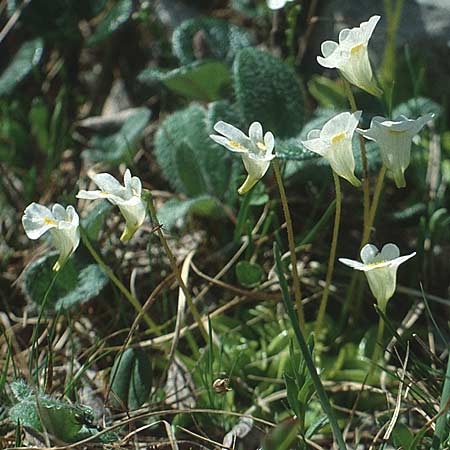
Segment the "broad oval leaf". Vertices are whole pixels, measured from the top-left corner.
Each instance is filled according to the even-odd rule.
[[[218,61],[210,61],[206,62],[195,62],[167,72],[163,72],[156,69],[147,69],[140,73],[138,77],[139,81],[148,84],[157,81],[161,82],[172,91],[189,99],[205,101],[212,101],[220,99],[222,91],[231,83],[230,71],[227,65]]]
[[[118,162],[122,161],[127,155],[132,156],[134,152],[136,141],[140,138],[143,131],[149,122],[151,115],[151,111],[146,108],[139,108],[136,112],[125,121],[120,130],[114,133],[106,135],[97,135],[92,138],[89,143],[91,148],[82,152],[82,157],[95,162],[103,161]]]
[[[298,79],[293,69],[285,63],[266,52],[252,48],[247,48],[240,51],[236,57],[233,68],[234,80],[234,88],[238,106],[247,125],[255,121],[261,122],[265,130],[272,131],[276,138],[285,138],[295,136],[301,131],[304,115],[304,100]]]
[[[96,264],[88,264],[76,255],[70,258],[57,274],[53,286],[49,289],[50,285],[56,273],[52,271],[52,267],[57,258],[56,253],[53,252],[38,259],[28,266],[24,274],[24,282],[23,289],[28,300],[38,305],[41,305],[48,290],[46,305],[47,308],[58,310],[67,310],[84,303],[88,301],[99,294],[108,281],[108,275]]]
[[[146,402],[148,398],[152,384],[152,368],[147,354],[144,350],[140,349],[129,348],[122,353],[119,353],[115,361],[110,375],[111,395],[112,404],[118,407],[126,407],[130,410],[136,409]]]

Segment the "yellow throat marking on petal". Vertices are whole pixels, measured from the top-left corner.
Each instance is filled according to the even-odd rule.
[[[364,45],[362,42],[361,44],[359,44],[351,48],[351,54],[355,54],[357,53],[363,49]]]
[[[244,150],[246,148],[237,142],[232,140],[230,140],[228,141],[229,145],[230,145],[235,148],[240,150]]]
[[[111,194],[110,193],[106,191],[101,191],[101,195],[103,196],[107,196]]]
[[[387,261],[388,260],[384,260],[376,262],[366,264],[367,266],[375,268],[378,266],[380,266],[386,263]]]
[[[261,142],[257,142],[256,144],[259,149],[264,151],[268,149],[267,148],[265,144]]]
[[[340,132],[342,133],[336,134],[336,135],[332,137],[331,142],[333,144],[335,144],[345,138],[346,134],[345,132]]]
[[[406,133],[407,130],[393,130],[389,129],[388,132],[391,134],[396,135],[400,135]]]
[[[50,218],[46,217],[43,220],[45,224],[52,225],[57,225],[57,222],[54,220]]]

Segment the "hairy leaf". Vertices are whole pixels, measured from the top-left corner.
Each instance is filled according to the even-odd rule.
[[[102,161],[120,162],[124,158],[133,154],[136,141],[140,138],[143,131],[149,122],[151,115],[151,111],[146,108],[139,108],[136,112],[125,121],[120,130],[114,133],[106,135],[97,135],[92,138],[89,144],[91,148],[82,152],[82,156],[88,160],[97,162]]]
[[[226,198],[235,188],[234,180],[236,172],[236,160],[230,152],[215,143],[209,137],[209,133],[213,131],[207,129],[206,112],[201,106],[194,104],[187,108],[176,112],[165,119],[161,124],[155,136],[155,155],[165,177],[176,191],[191,196],[208,195],[221,199]]]
[[[228,22],[222,20],[211,18],[193,18],[185,21],[174,31],[172,39],[172,45],[173,51],[182,64],[188,64],[196,60],[207,59],[216,59],[230,63],[232,62],[238,50],[252,45],[249,34],[240,28]]]
[[[86,302],[98,295],[108,281],[106,273],[96,264],[88,264],[81,259],[78,255],[73,255],[61,269],[57,275],[55,282],[48,293],[47,302],[47,307],[57,310],[66,310]],[[57,255],[53,252],[38,259],[28,266],[24,274],[24,282],[23,289],[28,300],[40,306],[56,273],[51,270]]]
[[[218,209],[217,201],[213,198],[208,196],[202,196],[195,198],[186,200],[172,199],[168,201],[161,207],[159,209],[157,214],[159,221],[165,229],[171,229],[184,221],[186,215],[192,213],[203,216],[210,216],[215,214]]]
[[[261,122],[265,130],[269,130],[273,132],[276,138],[284,138],[296,136],[301,130],[304,118],[304,101],[299,82],[295,73],[287,64],[263,51],[252,48],[247,48],[240,51],[236,57],[233,68],[234,78],[234,88],[238,106],[247,125],[255,121]]]

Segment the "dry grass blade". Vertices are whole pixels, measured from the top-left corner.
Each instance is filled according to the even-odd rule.
[[[184,320],[184,314],[186,306],[186,297],[183,290],[180,286],[179,289],[177,311],[176,321],[174,333],[171,347],[169,355],[169,360],[172,361],[180,336],[180,332],[182,324]],[[188,254],[185,259],[182,266],[181,273],[181,278],[188,288],[188,279],[189,271],[192,259],[195,253],[195,250],[191,250]]]

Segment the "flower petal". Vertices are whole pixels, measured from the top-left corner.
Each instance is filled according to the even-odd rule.
[[[325,142],[318,138],[314,138],[316,139],[311,139],[304,141],[301,142],[304,147],[309,150],[321,156],[326,156],[329,146]]]
[[[416,255],[416,252],[414,252],[408,255],[401,256],[391,261],[390,262],[392,267],[397,267],[403,263]]]
[[[25,209],[24,214],[22,218],[22,224],[25,232],[29,239],[37,239],[49,230],[56,227],[57,225],[56,221],[52,222],[54,219],[52,212],[46,207],[42,205],[36,203],[32,203]]]
[[[248,142],[249,138],[240,130],[232,125],[222,121],[218,121],[214,126],[214,130],[228,138],[229,140],[238,142],[239,144],[243,145]]]
[[[272,133],[269,131],[265,133],[264,138],[264,143],[266,147],[267,150],[266,151],[267,154],[271,154],[274,148],[275,144],[275,139],[273,133]]]
[[[386,261],[390,261],[395,259],[399,257],[400,255],[400,251],[397,245],[396,245],[392,243],[389,243],[384,245],[380,253],[381,257],[382,260]]]
[[[339,258],[339,261],[344,264],[357,270],[364,270],[364,264],[361,263],[361,262],[345,258]]]
[[[233,152],[240,153],[248,153],[249,149],[236,141],[231,141],[227,138],[222,136],[216,135],[210,135],[209,137],[217,143],[225,147],[229,150]]]
[[[91,178],[97,185],[101,190],[109,193],[113,193],[117,195],[118,192],[124,191],[124,187],[111,175],[107,173],[100,173],[92,176]]]
[[[254,122],[250,125],[249,130],[249,135],[250,139],[253,143],[262,142],[263,140],[263,128],[260,122]]]
[[[374,245],[370,244],[366,244],[361,250],[360,255],[361,259],[364,264],[369,264],[373,263],[379,252],[378,248]]]

